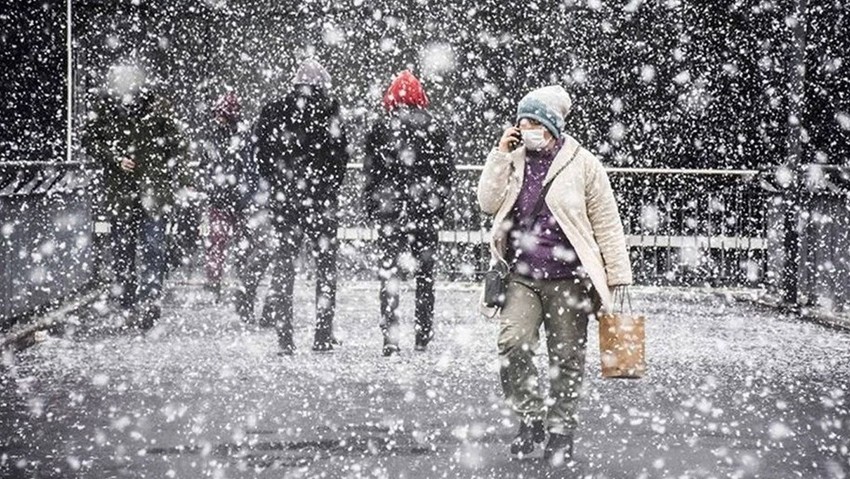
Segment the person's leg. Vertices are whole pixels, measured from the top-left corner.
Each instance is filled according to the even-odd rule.
[[[154,216],[144,212],[141,221],[142,249],[141,285],[139,295],[139,299],[144,306],[142,326],[147,328],[153,326],[153,322],[159,319],[160,313],[160,302],[166,270],[166,237],[165,233],[166,221],[162,216]]]
[[[577,425],[578,404],[585,363],[588,319],[593,307],[584,286],[580,282],[567,281],[546,281],[541,288],[543,292],[544,322],[549,360],[550,378],[550,406],[547,416],[548,427],[551,434],[550,441],[546,452],[547,458],[560,462],[567,460],[572,456],[572,437]]]
[[[397,231],[386,231],[382,229],[379,233],[378,245],[379,251],[379,268],[380,288],[379,295],[381,311],[381,318],[380,327],[384,340],[383,355],[389,356],[399,351],[399,338],[397,310],[399,306],[399,294],[400,282],[398,268],[398,255],[400,254],[403,238]]]
[[[269,292],[261,316],[261,326],[274,326],[278,337],[279,344],[284,354],[292,354],[294,347],[292,320],[293,314],[293,289],[295,276],[294,263],[294,256],[298,252],[302,235],[295,226],[284,224],[276,224],[276,230],[278,243]]]
[[[316,281],[316,305],[317,321],[313,349],[315,350],[328,351],[333,349],[333,326],[336,301],[337,275],[337,259],[338,241],[336,236],[338,223],[334,221],[326,221],[321,227],[313,242],[313,254],[315,258],[317,274]]]
[[[415,276],[416,287],[415,300],[415,316],[416,348],[423,351],[433,337],[433,331],[432,327],[434,310],[434,271],[437,242],[437,236],[435,231],[428,231],[417,236],[413,252],[418,262],[418,267]]]
[[[209,207],[209,215],[210,229],[206,254],[206,272],[208,285],[216,294],[220,293],[225,257],[225,250],[231,231],[230,232],[232,217],[228,212],[217,208]]]
[[[268,254],[269,242],[267,237],[268,231],[264,222],[267,216],[252,210],[247,210],[237,214],[235,229],[235,253],[236,271],[240,284],[235,293],[235,305],[237,313],[243,321],[250,323],[254,321],[254,308],[259,284],[271,258],[271,254]]]
[[[535,290],[535,282],[511,274],[508,278],[506,293],[505,304],[500,314],[500,330],[498,338],[498,349],[501,362],[500,373],[503,392],[509,404],[516,414],[525,421],[543,419],[543,400],[539,391],[537,370],[533,362],[539,339],[539,330],[542,320],[542,305],[538,294]]]
[[[137,301],[138,287],[136,265],[137,246],[140,226],[140,208],[122,207],[115,207],[111,221],[111,244],[116,293],[121,308],[127,311],[136,307]]]
[[[543,287],[544,322],[549,358],[551,385],[550,396],[554,403],[548,410],[548,421],[550,431],[558,433],[569,433],[577,427],[576,415],[585,362],[588,318],[592,310],[591,302],[582,284],[571,280],[565,281],[546,281]]]
[[[513,274],[508,277],[505,305],[500,314],[500,328],[498,344],[501,383],[507,403],[520,419],[520,427],[517,435],[511,445],[511,453],[516,454],[520,453],[527,454],[533,452],[535,442],[542,442],[545,438],[545,432],[543,428],[544,402],[539,390],[538,379],[538,372],[533,360],[539,339],[539,328],[542,321],[542,304],[534,281]]]

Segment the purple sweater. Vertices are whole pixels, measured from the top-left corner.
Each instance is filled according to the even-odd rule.
[[[561,138],[552,149],[543,151],[527,151],[523,183],[518,197],[511,212],[513,221],[508,252],[508,259],[512,264],[512,270],[520,275],[537,279],[565,279],[581,276],[581,264],[572,246],[545,202],[536,218],[529,218],[542,191],[545,177],[557,154],[562,148],[564,142]]]

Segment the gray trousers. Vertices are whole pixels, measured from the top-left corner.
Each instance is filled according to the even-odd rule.
[[[549,432],[564,434],[573,430],[577,427],[577,407],[585,363],[588,318],[594,309],[588,290],[587,283],[576,280],[536,280],[511,273],[508,278],[505,305],[501,311],[498,347],[501,362],[500,373],[503,392],[510,406],[523,421],[547,419]],[[538,372],[533,360],[539,341],[539,329],[542,323],[545,330],[549,361],[550,395],[548,402],[541,395],[538,382]]]

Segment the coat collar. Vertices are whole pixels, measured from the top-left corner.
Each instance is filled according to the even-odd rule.
[[[551,180],[552,176],[559,172],[564,165],[572,158],[574,153],[580,146],[578,142],[571,136],[564,134],[564,142],[548,170],[544,180],[544,184]]]

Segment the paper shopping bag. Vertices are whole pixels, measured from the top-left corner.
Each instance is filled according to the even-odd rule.
[[[599,337],[602,375],[606,378],[628,378],[635,379],[643,377],[646,371],[645,352],[645,317],[633,314],[619,313],[603,314],[599,320]]]

